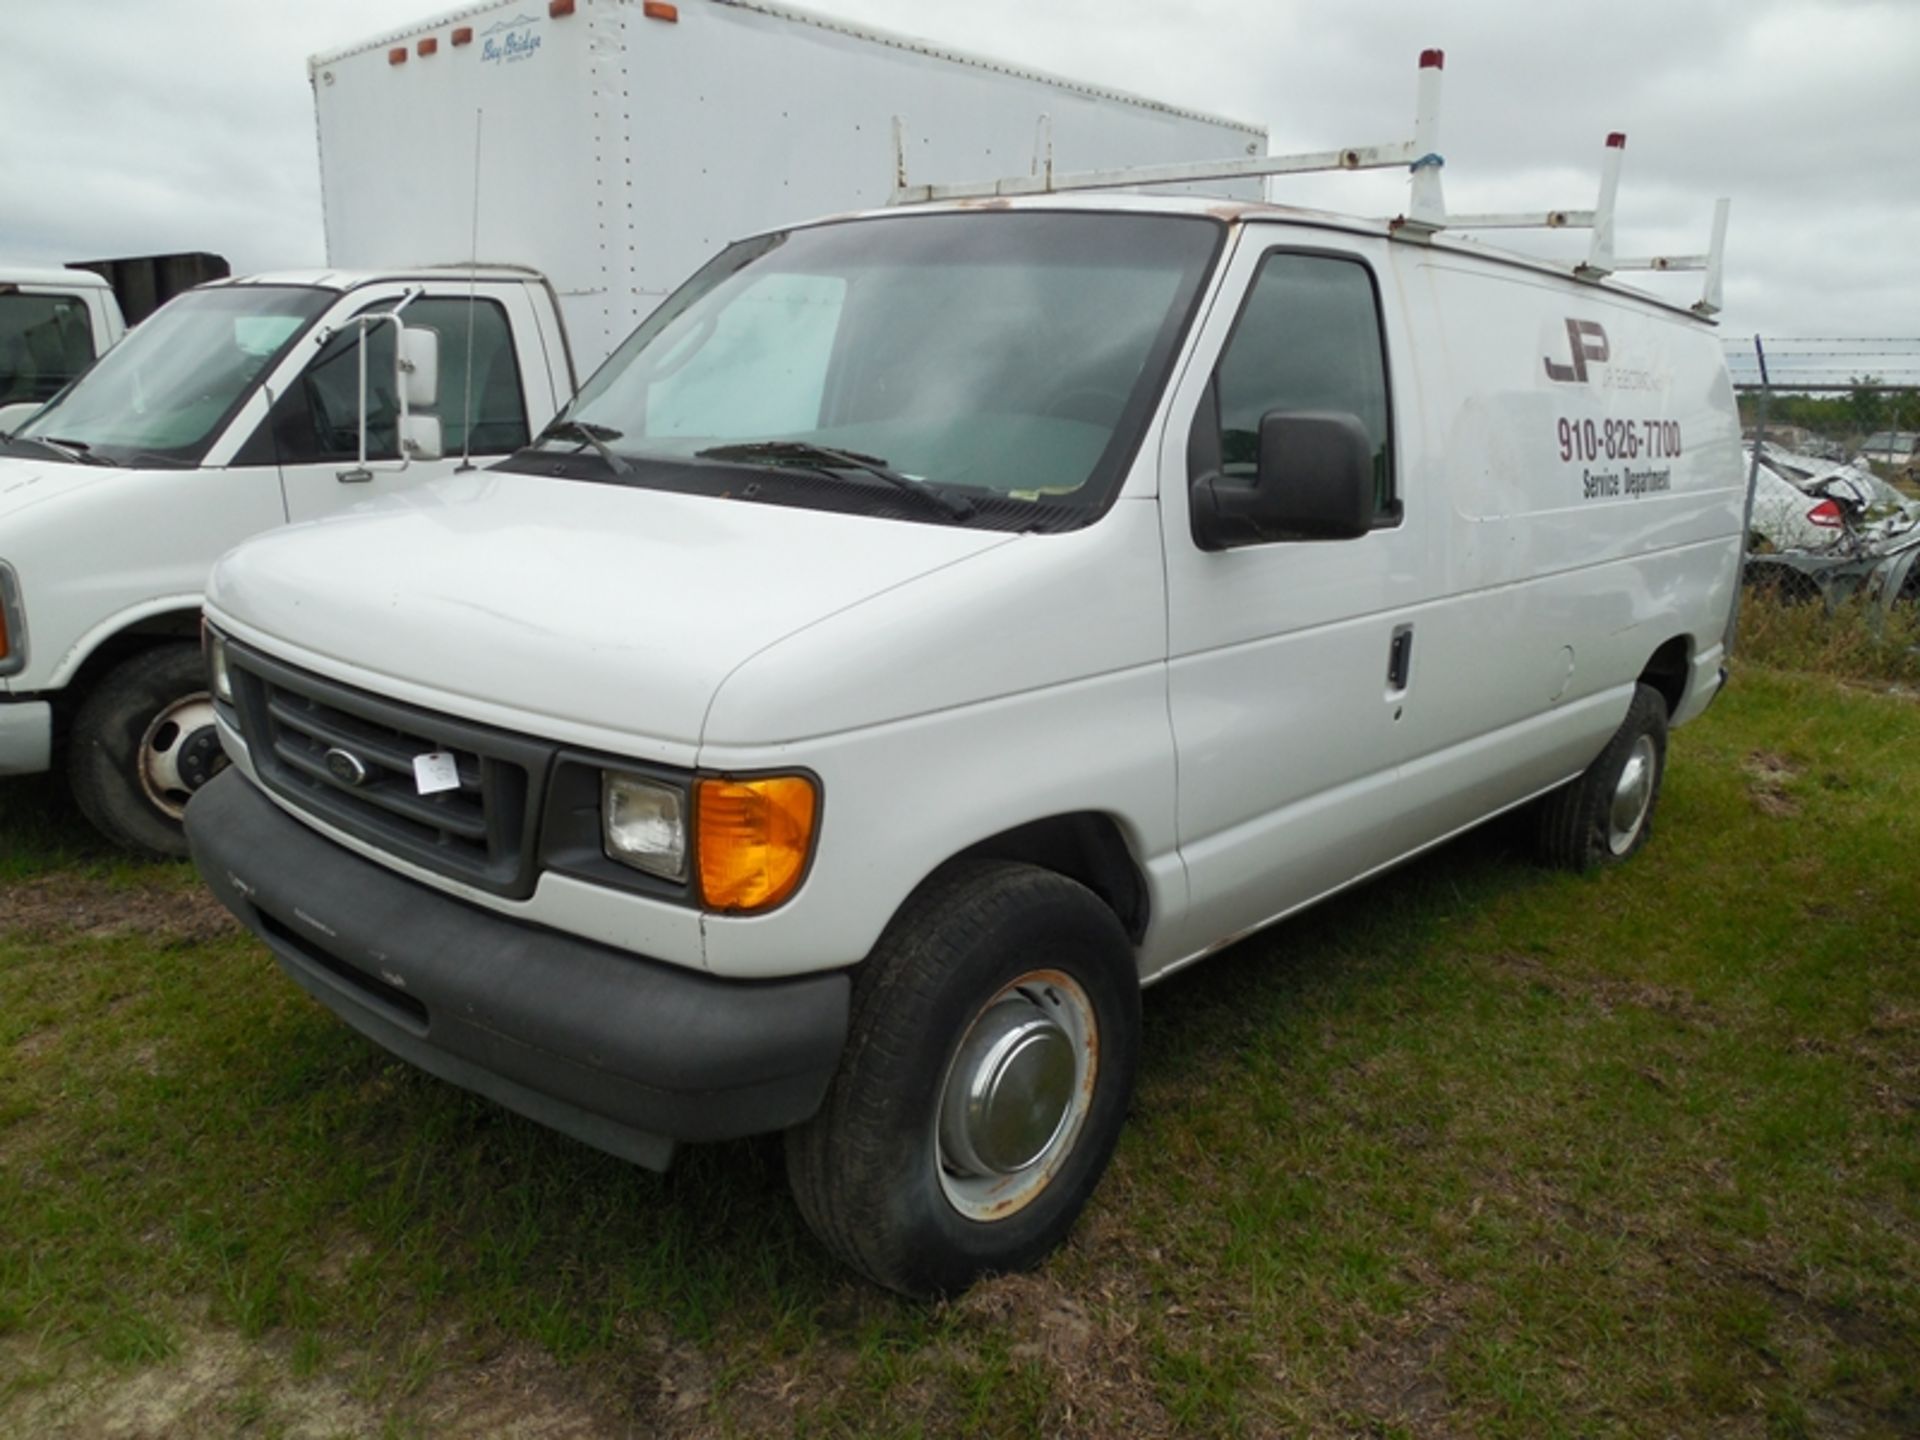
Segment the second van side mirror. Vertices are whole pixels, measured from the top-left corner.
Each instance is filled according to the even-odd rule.
[[[415,460],[439,459],[442,451],[440,422],[436,416],[414,413],[437,405],[439,382],[439,333],[431,328],[406,326],[396,310],[356,317],[359,328],[358,454],[356,467],[337,474],[342,483],[363,483],[371,480],[376,471],[403,471]],[[373,333],[380,324],[394,326],[394,393],[399,401],[396,422],[398,457],[392,461],[369,461],[368,454],[372,394],[368,369],[368,350]]]
[[[400,384],[405,391],[408,407],[415,409],[432,409],[437,405],[439,382],[439,335],[437,331],[424,327],[401,325],[398,334],[397,366]]]
[[[1272,411],[1261,417],[1256,468],[1252,482],[1216,472],[1197,478],[1190,493],[1194,534],[1204,549],[1216,550],[1266,542],[1353,539],[1371,532],[1375,513],[1373,447],[1363,423],[1351,413]]]

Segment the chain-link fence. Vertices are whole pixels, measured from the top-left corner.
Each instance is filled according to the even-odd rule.
[[[1887,479],[1920,481],[1920,337],[1755,337],[1726,340],[1728,364],[1739,396],[1742,424],[1749,436],[1764,422],[1769,445],[1833,460],[1867,459]]]

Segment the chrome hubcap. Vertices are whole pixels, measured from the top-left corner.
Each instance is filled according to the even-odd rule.
[[[1652,799],[1657,766],[1657,754],[1652,736],[1642,735],[1636,739],[1619,776],[1609,814],[1609,848],[1614,855],[1622,855],[1631,847],[1644,824]]]
[[[150,803],[171,819],[180,820],[191,795],[224,765],[224,759],[219,752],[213,701],[208,693],[202,692],[185,697],[162,709],[147,728],[140,745],[137,764],[141,786]]]
[[[1090,1107],[1097,1059],[1097,1035],[1092,1005],[1079,985],[1060,971],[1036,971],[1021,977],[994,996],[969,1025],[949,1067],[938,1114],[938,1170],[943,1192],[958,1212],[974,1220],[997,1220],[1021,1208],[1043,1190],[1071,1150]]]

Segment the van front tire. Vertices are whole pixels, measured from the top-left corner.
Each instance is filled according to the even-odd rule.
[[[79,809],[94,828],[120,848],[152,858],[184,859],[188,852],[181,816],[190,794],[226,764],[212,730],[213,710],[199,648],[193,644],[169,643],[149,648],[119,663],[96,683],[74,716],[67,767],[70,786]]]
[[[940,871],[912,896],[855,976],[849,1035],[842,1061],[818,1114],[786,1135],[791,1190],[811,1230],[836,1256],[883,1286],[914,1296],[956,1293],[984,1274],[1031,1268],[1063,1241],[1107,1166],[1130,1101],[1140,1045],[1140,989],[1130,943],[1113,912],[1083,886],[1049,871],[1000,861],[969,861]]]
[[[1667,760],[1668,716],[1665,698],[1651,686],[1639,683],[1624,722],[1604,750],[1580,777],[1539,800],[1536,810],[1536,848],[1543,862],[1582,873],[1626,860],[1643,848],[1650,836]]]

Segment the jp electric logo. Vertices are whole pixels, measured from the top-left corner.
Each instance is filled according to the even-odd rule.
[[[1551,355],[1544,357],[1546,374],[1553,381],[1585,384],[1589,378],[1588,367],[1590,363],[1606,363],[1609,359],[1609,345],[1605,331],[1599,323],[1568,318],[1565,322],[1571,358],[1570,363],[1558,363]]]
[[[517,15],[512,19],[497,23],[482,33],[481,59],[485,63],[515,63],[531,58],[540,48],[543,37],[534,30],[539,23],[538,16]]]

